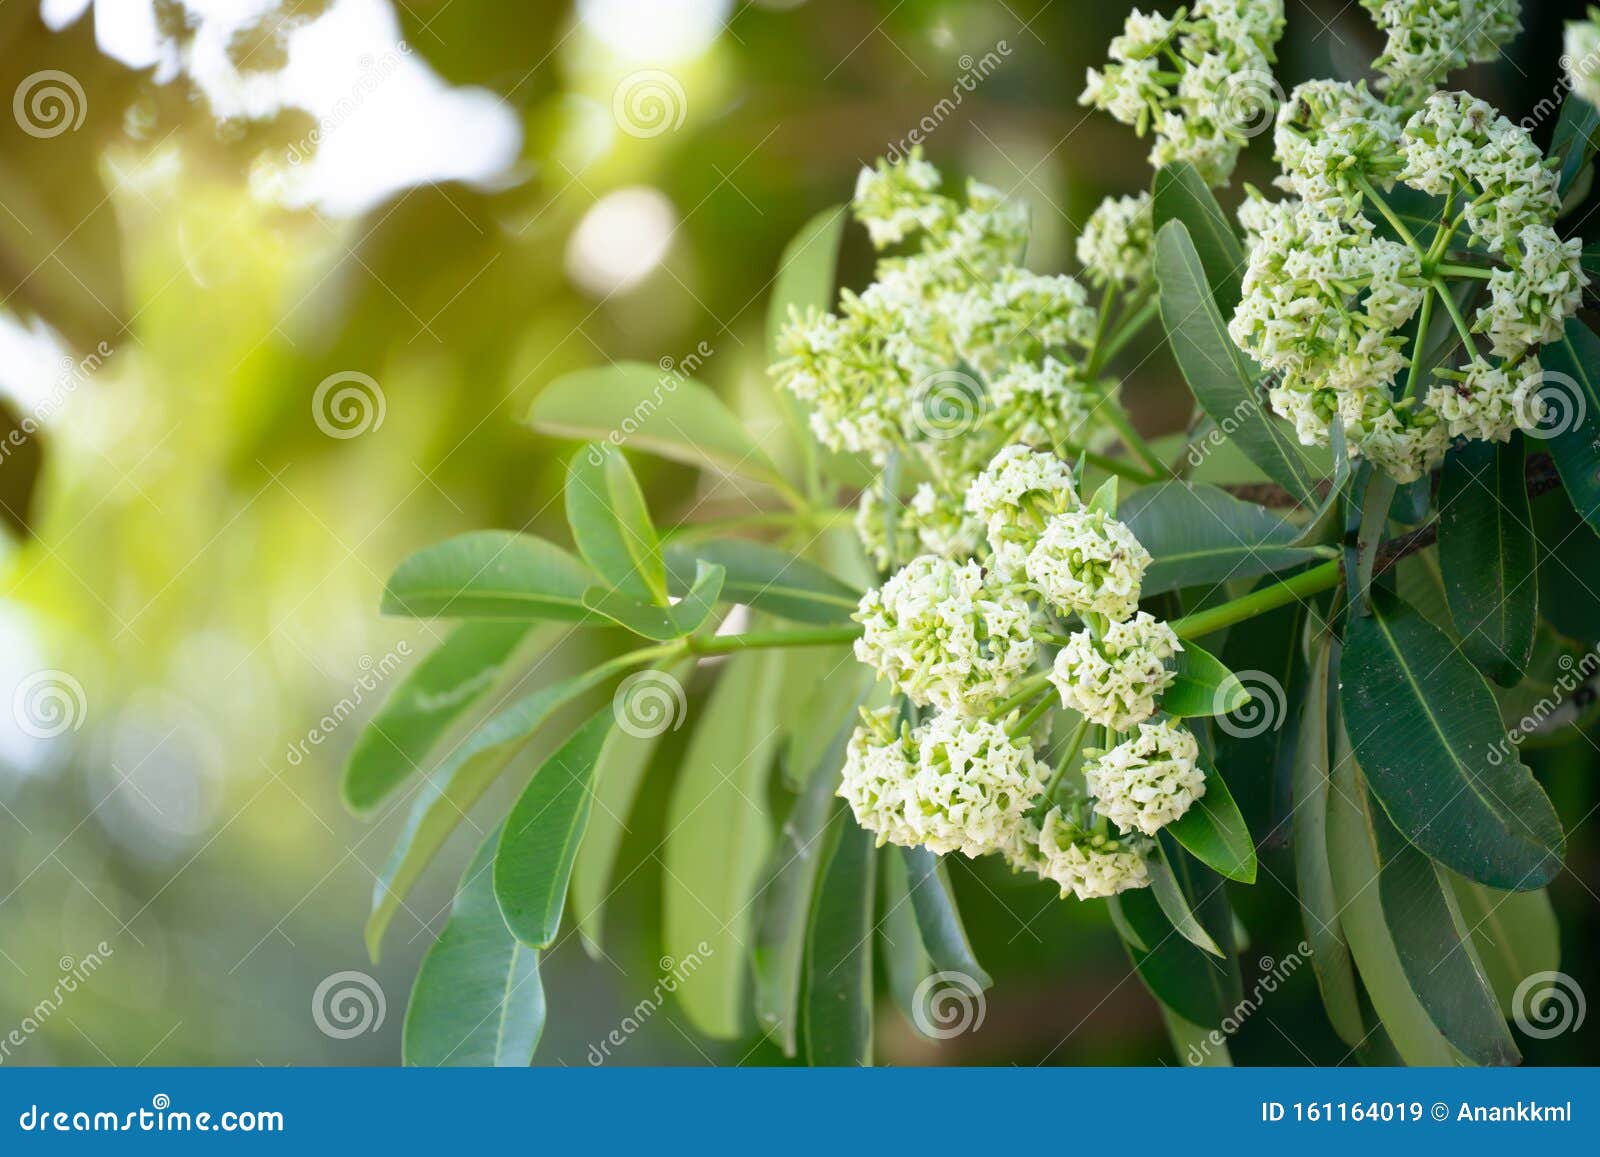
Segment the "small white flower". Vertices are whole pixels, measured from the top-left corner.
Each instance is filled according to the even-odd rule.
[[[1126,832],[1138,831],[1150,836],[1182,816],[1194,802],[1205,794],[1205,775],[1197,768],[1198,746],[1194,736],[1182,726],[1166,720],[1139,724],[1137,735],[1084,763],[1085,784],[1095,799],[1095,810]]]
[[[1136,196],[1106,197],[1091,215],[1076,244],[1076,256],[1095,285],[1113,284],[1133,288],[1149,282],[1152,270],[1153,232],[1152,197],[1147,191]]]
[[[904,822],[922,845],[939,854],[957,851],[972,857],[1004,850],[1012,845],[1018,825],[1042,789],[1045,774],[1026,739],[1012,739],[1003,724],[940,713],[922,725],[913,736],[917,749],[917,769],[904,790]]]
[[[1600,22],[1595,19],[1591,8],[1591,18],[1583,21],[1569,22],[1565,29],[1563,58],[1567,66],[1568,82],[1576,93],[1590,104],[1600,106]]]
[[[959,563],[927,554],[911,561],[878,589],[865,593],[855,617],[865,630],[854,646],[857,658],[875,669],[898,691],[920,705],[932,705],[943,711],[970,716],[985,712],[993,702],[1003,697],[1033,664],[1036,653],[1029,606],[1021,596],[1005,588],[987,586],[978,562]]]
[[[907,157],[896,163],[880,160],[875,168],[863,168],[858,177],[852,205],[855,215],[867,228],[873,244],[879,248],[898,243],[914,232],[930,228],[950,213],[951,203],[937,194],[941,179],[938,170],[923,159],[919,146]]]
[[[1026,577],[1047,601],[1064,613],[1099,614],[1117,622],[1126,619],[1136,611],[1144,572],[1152,557],[1124,524],[1098,510],[1078,509],[1052,516],[1022,564]]]
[[[965,500],[966,509],[984,523],[992,554],[990,564],[1000,577],[1007,579],[1020,575],[1026,552],[1051,516],[1076,507],[1079,501],[1071,468],[1054,454],[1034,451],[1024,444],[1005,447],[969,485]]]
[[[1115,838],[1103,833],[1087,832],[1065,817],[1059,808],[1052,808],[1039,823],[1029,816],[1020,823],[1005,857],[1015,870],[1030,871],[1059,885],[1063,899],[1071,895],[1083,900],[1109,897],[1149,885],[1148,859],[1154,848],[1150,841],[1138,836]]]
[[[907,788],[916,770],[916,749],[893,708],[884,708],[867,715],[863,724],[855,729],[848,744],[841,785],[836,793],[850,805],[858,825],[877,834],[879,847],[888,841],[903,846],[915,846],[919,836],[905,822]]]
[[[1441,83],[1448,74],[1472,62],[1493,60],[1503,46],[1514,39],[1520,27],[1520,0],[1361,0],[1362,7],[1369,11],[1387,38],[1385,49],[1374,65],[1384,76],[1383,84],[1397,100],[1410,104]]]
[[[1087,628],[1074,633],[1058,653],[1050,676],[1064,706],[1079,713],[1092,722],[1119,731],[1127,731],[1156,712],[1156,701],[1177,676],[1167,663],[1182,647],[1171,627],[1144,611],[1124,622],[1110,624],[1098,642]]]

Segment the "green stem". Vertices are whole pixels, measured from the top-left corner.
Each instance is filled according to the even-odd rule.
[[[787,529],[810,527],[821,530],[831,527],[835,522],[847,520],[854,517],[855,511],[851,508],[829,507],[814,507],[807,511],[767,511],[746,515],[684,523],[662,532],[663,540],[719,534],[729,531],[768,527]]]
[[[1435,292],[1433,285],[1425,288],[1415,337],[1413,343],[1413,354],[1411,364],[1409,368],[1403,397],[1409,397],[1413,395],[1424,357],[1425,343],[1431,323]]]
[[[1465,277],[1487,280],[1492,276],[1493,271],[1485,268],[1457,263],[1440,263],[1432,266],[1431,273],[1436,276],[1441,275],[1447,275]]]
[[[833,627],[824,627],[744,633],[703,638],[689,637],[682,641],[690,653],[698,655],[714,655],[754,649],[834,645],[851,642],[862,635],[862,628],[857,623]]]
[[[1357,177],[1356,182],[1357,186],[1368,199],[1375,206],[1405,243],[1414,251],[1420,260],[1426,260],[1426,254],[1414,236],[1383,198],[1364,177]]]
[[[1435,280],[1434,285],[1466,348],[1469,358],[1475,354],[1475,347],[1468,327],[1445,283],[1440,280]]]
[[[1075,458],[1081,455],[1087,463],[1114,475],[1144,484],[1152,483],[1164,480],[1167,476],[1164,470],[1161,474],[1156,474],[1124,461],[1081,448],[1068,445],[1064,449],[1066,458]]]
[[[1089,720],[1082,717],[1068,740],[1052,775],[1045,788],[1042,796],[1046,811],[1050,807],[1055,794],[1068,767],[1081,746],[1089,726]]]
[[[1089,375],[1091,379],[1120,352],[1143,328],[1155,315],[1158,305],[1156,298],[1152,296],[1133,312],[1125,316],[1117,328],[1102,346],[1098,344],[1089,365]]]
[[[1271,586],[1226,603],[1173,620],[1168,624],[1180,638],[1197,639],[1226,627],[1337,586],[1343,577],[1340,560],[1330,561]]]
[[[1105,399],[1106,405],[1097,410],[1113,428],[1126,446],[1143,459],[1153,472],[1153,477],[1147,482],[1166,477],[1168,472],[1165,464],[1154,452],[1146,441],[1136,431],[1124,412],[1118,399],[1109,396]]]
[[[1045,695],[1025,714],[1020,717],[1015,724],[1007,730],[1013,739],[1028,734],[1053,704],[1054,696],[1050,695]]]

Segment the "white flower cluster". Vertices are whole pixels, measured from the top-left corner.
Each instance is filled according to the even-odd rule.
[[[996,700],[1003,697],[1032,666],[1037,652],[1031,629],[1032,610],[1019,592],[985,580],[983,567],[976,561],[960,563],[932,554],[915,558],[880,587],[864,595],[855,616],[865,629],[855,644],[856,658],[878,671],[896,691],[920,706],[933,706],[944,712],[970,716],[982,714]]]
[[[863,597],[855,617],[864,626],[855,654],[912,704],[937,712],[914,729],[887,710],[870,715],[851,740],[841,791],[861,825],[884,841],[976,855],[997,852],[1085,899],[1147,884],[1148,838],[1205,793],[1195,736],[1170,719],[1149,722],[1175,675],[1169,664],[1182,648],[1172,627],[1137,608],[1149,555],[1126,526],[1107,513],[1101,496],[1082,502],[1071,467],[1054,455],[1014,445],[1003,450],[972,480],[964,513],[987,539],[988,563],[923,555]],[[1125,740],[1084,766],[1089,795],[1061,800],[1033,753],[1030,732],[1049,707],[1051,685],[1065,707]],[[1066,618],[1081,623],[1044,670],[1035,670],[1042,645],[1061,641],[1052,625]],[[1043,692],[1026,718],[1018,715],[1022,703]],[[1112,836],[1107,821],[1123,829],[1123,838]]]
[[[1182,647],[1171,627],[1144,611],[1125,621],[1109,623],[1098,639],[1087,627],[1074,633],[1056,655],[1051,678],[1064,706],[1075,711],[1093,723],[1124,732],[1156,713],[1156,702],[1176,676],[1167,663]]]
[[[1448,74],[1473,62],[1491,61],[1520,31],[1521,0],[1360,0],[1386,36],[1386,46],[1374,65],[1383,75],[1382,84],[1398,102],[1409,104],[1436,88]]]
[[[1315,80],[1297,88],[1280,111],[1274,139],[1288,200],[1271,202],[1252,191],[1239,215],[1249,254],[1242,297],[1228,328],[1236,344],[1277,377],[1268,398],[1305,444],[1326,445],[1335,414],[1343,421],[1351,454],[1366,456],[1400,481],[1412,481],[1437,465],[1454,436],[1501,441],[1541,417],[1527,387],[1540,374],[1535,347],[1556,338],[1580,304],[1587,279],[1580,267],[1580,241],[1562,241],[1553,227],[1559,205],[1554,175],[1527,133],[1482,101],[1457,91],[1434,93],[1406,118],[1358,85]],[[1433,381],[1424,385],[1411,363],[1430,354],[1440,338],[1409,323],[1447,314],[1455,329],[1459,359],[1431,369]],[[1397,184],[1438,199],[1436,208],[1408,224],[1387,201]],[[1457,301],[1465,289],[1467,302],[1480,299],[1468,332]],[[1473,334],[1487,338],[1487,356],[1478,349]]]
[[[1108,285],[1135,288],[1148,284],[1152,275],[1153,228],[1152,197],[1147,191],[1136,196],[1106,197],[1091,215],[1076,243],[1076,255],[1091,281],[1098,286]]]
[[[1117,839],[1104,832],[1088,831],[1064,816],[1060,808],[1051,808],[1040,823],[1029,816],[1018,828],[1012,845],[1005,856],[1015,870],[1030,871],[1059,885],[1062,898],[1072,895],[1081,900],[1112,897],[1128,890],[1149,886],[1148,859],[1153,850],[1151,842],[1139,836]]]
[[[1139,724],[1136,736],[1091,759],[1083,768],[1088,789],[1095,799],[1095,810],[1126,832],[1137,831],[1151,837],[1163,827],[1181,817],[1205,791],[1204,774],[1197,769],[1198,744],[1191,732],[1166,720]]]
[[[976,549],[975,525],[962,517],[963,497],[978,469],[1005,445],[1078,450],[1098,447],[1110,432],[1094,416],[1115,384],[1101,380],[1089,369],[1102,320],[1084,285],[1070,276],[1035,273],[1018,265],[1028,234],[1026,213],[990,188],[972,181],[963,200],[942,194],[938,171],[916,151],[894,164],[883,162],[861,173],[852,207],[878,247],[903,244],[916,250],[879,259],[873,283],[860,293],[842,291],[837,313],[794,314],[780,336],[775,378],[806,405],[817,440],[831,450],[862,455],[881,468],[894,457],[919,489],[884,511],[886,492],[876,487],[864,494],[857,525],[868,552],[883,570],[924,552],[965,559]],[[1147,291],[1152,239],[1147,198],[1097,214],[1085,252],[1094,281]]]
[[[1080,102],[1101,109],[1142,135],[1154,131],[1149,163],[1158,169],[1181,160],[1191,163],[1209,185],[1227,185],[1251,126],[1274,96],[1272,73],[1275,46],[1284,26],[1283,0],[1197,0],[1192,8],[1171,18],[1135,10],[1109,48],[1110,61],[1103,70],[1089,69]]]
[[[868,714],[849,742],[839,795],[848,802],[860,826],[877,833],[879,845],[924,846],[939,854],[958,851],[972,858],[1011,847],[1016,829],[1043,786],[1043,772],[1026,740],[1014,740],[1001,723],[938,714],[914,730],[895,720],[892,708]]]
[[[1582,98],[1592,105],[1600,106],[1600,9],[1590,7],[1588,20],[1567,23],[1565,30],[1563,62],[1568,84]]]

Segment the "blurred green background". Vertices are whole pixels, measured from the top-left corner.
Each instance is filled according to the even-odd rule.
[[[338,803],[338,770],[363,717],[439,631],[375,615],[383,578],[404,553],[452,533],[493,526],[561,533],[555,499],[566,449],[519,423],[539,388],[562,372],[611,360],[704,361],[697,374],[761,422],[764,310],[780,249],[806,218],[849,195],[857,169],[922,126],[931,160],[1001,186],[1033,207],[1035,268],[1066,269],[1078,227],[1101,196],[1146,184],[1145,143],[1076,103],[1085,66],[1100,61],[1126,7],[1065,0],[592,0],[578,4],[476,0],[10,0],[0,5],[0,95],[13,94],[12,116],[0,118],[0,390],[15,437],[0,462],[0,693],[0,934],[0,1043],[3,1064],[395,1064],[406,993],[482,824],[464,829],[397,918],[380,965],[366,960],[360,928],[398,816],[359,824]],[[1172,1063],[1159,1014],[1130,973],[1101,905],[1079,906],[963,860],[953,870],[973,938],[997,980],[981,1030],[936,1046],[882,1009],[879,1049],[889,1063]],[[660,867],[652,852],[665,790],[658,782],[642,798],[609,919],[609,958],[593,963],[572,939],[544,967],[553,1007],[539,1061],[579,1066],[654,984]],[[1290,1],[1281,79],[1360,75],[1380,44],[1366,13],[1346,0]],[[1346,1060],[1320,1012],[1308,969],[1275,993],[1231,1042],[1236,1061],[1293,1064]],[[1560,23],[1582,5],[1530,3],[1524,37],[1469,84],[1518,119],[1559,93]],[[1563,920],[1564,968],[1598,994],[1596,839],[1582,825],[1552,893]],[[716,1045],[695,1037],[669,1001],[609,1057],[612,1064],[780,1061],[759,1039]],[[1245,990],[1300,940],[1286,853],[1274,851],[1261,886],[1236,898],[1250,933]],[[370,973],[386,1005],[382,1024],[350,1037],[324,1032],[312,1010],[319,983],[349,969]],[[1156,350],[1126,385],[1134,415],[1153,434],[1182,424],[1186,395]],[[1595,806],[1595,759],[1539,768],[1569,823]],[[637,461],[660,522],[696,496],[688,469]],[[1593,1026],[1525,1044],[1531,1062],[1592,1060]],[[849,237],[842,275],[859,283],[871,262],[863,237]],[[1255,140],[1242,180],[1267,184],[1269,133]],[[57,1001],[61,980],[93,962],[92,977]]]

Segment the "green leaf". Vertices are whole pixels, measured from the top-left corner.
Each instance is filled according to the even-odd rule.
[[[1540,423],[1539,436],[1544,438],[1572,504],[1590,526],[1600,533],[1600,339],[1577,317],[1568,318],[1562,340],[1542,346],[1539,352],[1545,382],[1538,393],[1548,408],[1547,422]]]
[[[849,647],[839,648],[799,648],[789,651],[781,710],[784,740],[780,763],[786,783],[797,791],[817,765],[836,744],[841,728],[847,736],[858,719],[858,707],[865,705],[875,685],[873,670],[856,661]],[[879,693],[885,703],[889,699],[886,685]],[[837,765],[842,767],[843,756],[841,747]]]
[[[872,975],[873,906],[876,851],[872,834],[849,821],[837,825],[820,872],[808,927],[803,1032],[807,1063],[818,1066],[868,1065],[872,1060]]]
[[[932,1023],[928,1018],[932,1010],[927,999],[929,992],[922,987],[935,970],[923,944],[914,909],[910,901],[907,868],[897,849],[886,847],[875,850],[876,872],[880,886],[879,915],[876,931],[890,994],[908,1024],[921,1035],[927,1036]]]
[[[1164,829],[1195,857],[1225,877],[1245,883],[1253,883],[1258,871],[1253,839],[1223,778],[1214,770],[1206,769],[1204,795],[1193,803],[1184,815]]]
[[[1251,696],[1238,677],[1207,651],[1192,643],[1184,643],[1183,648],[1175,657],[1175,678],[1161,697],[1160,706],[1162,711],[1176,717],[1199,717],[1230,714],[1246,706],[1251,700]]]
[[[1328,557],[1327,548],[1292,546],[1300,528],[1262,506],[1242,501],[1213,486],[1172,481],[1142,488],[1122,503],[1118,515],[1150,553],[1153,560],[1145,575],[1141,592],[1146,596],[1191,586],[1204,586],[1276,572],[1310,561]]]
[[[1540,973],[1557,971],[1560,966],[1560,931],[1547,891],[1509,892],[1488,888],[1447,872],[1463,921],[1468,928],[1503,1015],[1510,1018],[1516,1011],[1515,993],[1527,978]]]
[[[396,568],[387,585],[381,609],[384,614],[424,617],[489,618],[578,622],[590,617],[582,602],[583,592],[595,582],[594,575],[580,561],[553,544],[534,536],[505,531],[481,531],[454,537],[410,555]]]
[[[594,804],[573,870],[572,902],[580,936],[589,955],[598,960],[602,954],[604,909],[612,891],[611,881],[619,849],[629,829],[627,823],[642,780],[664,735],[681,726],[687,708],[683,689],[695,666],[692,658],[664,671],[643,671],[622,682],[612,700],[619,724],[605,738],[594,774]]]
[[[1397,597],[1374,590],[1371,616],[1350,619],[1340,668],[1341,700],[1354,749],[1373,791],[1401,834],[1435,859],[1475,881],[1516,891],[1541,887],[1560,870],[1564,833],[1549,800],[1506,738],[1494,700],[1482,678],[1443,633]]]
[[[1295,546],[1308,546],[1335,543],[1343,537],[1344,529],[1341,506],[1344,499],[1344,492],[1352,473],[1351,461],[1347,452],[1342,418],[1335,413],[1330,424],[1329,451],[1335,471],[1328,483],[1327,491],[1294,541]]]
[[[1565,97],[1552,137],[1548,156],[1562,159],[1559,172],[1558,192],[1564,200],[1583,169],[1594,156],[1596,132],[1600,130],[1600,110],[1570,90]]]
[[[1538,621],[1538,590],[1532,517],[1526,490],[1522,436],[1516,432],[1509,443],[1469,442],[1447,454],[1442,470],[1438,502],[1440,515],[1439,546],[1441,568],[1452,617],[1466,655],[1479,669],[1505,687],[1517,684],[1531,658]]]
[[[1304,458],[1288,432],[1263,409],[1257,390],[1255,374],[1229,335],[1207,281],[1203,265],[1184,223],[1173,219],[1161,227],[1156,238],[1156,264],[1161,315],[1172,351],[1198,403],[1224,433],[1269,475],[1299,500],[1315,501],[1315,488]]]
[[[608,367],[575,372],[550,383],[535,400],[528,420],[535,429],[556,437],[589,439],[609,443],[611,448],[624,444],[638,451],[708,469],[720,475],[732,473],[770,483],[781,481],[775,466],[747,432],[739,420],[710,389],[696,381],[665,373],[654,365],[626,362]]]
[[[494,864],[494,890],[507,927],[523,944],[545,949],[556,941],[572,870],[593,803],[592,782],[603,744],[615,721],[613,705],[607,704],[545,759],[512,808],[504,824]]]
[[[517,942],[503,923],[492,885],[492,862],[499,835],[498,829],[483,842],[460,881],[447,924],[422,961],[411,994],[404,1023],[402,1053],[405,1064],[416,1066],[529,1066],[545,1024],[546,1004],[538,969],[539,953]]]
[[[1241,246],[1228,216],[1191,164],[1182,162],[1156,170],[1153,183],[1153,226],[1158,230],[1170,220],[1180,221],[1187,230],[1203,269],[1213,299],[1221,313],[1231,314],[1240,299],[1242,275],[1246,262]]]
[[[1192,944],[1204,951],[1220,958],[1225,955],[1190,909],[1189,902],[1173,873],[1165,848],[1158,843],[1156,852],[1151,858],[1148,865],[1152,891],[1163,913],[1176,931]]]
[[[783,249],[769,302],[766,324],[766,349],[769,364],[777,361],[777,339],[792,310],[804,314],[809,307],[827,311],[833,304],[839,248],[849,219],[847,205],[839,204],[823,210],[808,220]]]
[[[861,592],[836,578],[818,566],[767,544],[726,538],[700,543],[670,542],[665,549],[669,588],[676,595],[686,594],[700,560],[725,568],[722,599],[794,621],[824,624],[848,622],[859,603]]]
[[[1457,1056],[1424,1010],[1403,969],[1383,909],[1379,884],[1380,864],[1373,825],[1375,810],[1347,740],[1341,733],[1336,744],[1328,796],[1328,857],[1339,920],[1364,985],[1386,1033],[1407,1065],[1454,1066]]]
[[[1355,580],[1347,583],[1347,598],[1353,613],[1364,615],[1379,549],[1386,535],[1389,513],[1395,498],[1397,484],[1390,476],[1374,468],[1366,468],[1358,475],[1356,484],[1361,497],[1355,544],[1346,549],[1345,575],[1355,574]]]
[[[1295,753],[1291,818],[1297,894],[1307,943],[1312,949],[1311,960],[1328,1017],[1340,1039],[1353,1048],[1366,1036],[1350,951],[1344,936],[1330,867],[1327,822],[1331,751],[1329,737],[1331,638],[1319,634],[1309,665]]]
[[[943,972],[959,973],[971,978],[981,990],[990,987],[994,981],[976,959],[964,928],[948,879],[946,868],[941,857],[922,847],[902,849],[901,853],[906,862],[908,887],[924,945],[935,968]]]
[[[767,806],[767,777],[779,742],[776,695],[781,684],[780,652],[753,651],[729,658],[708,701],[702,706],[668,808],[664,854],[663,939],[666,952],[678,960],[697,954],[706,962],[682,982],[677,992],[692,1023],[709,1036],[732,1039],[742,1031],[744,963],[754,913],[750,901],[772,843]]]
[[[1174,931],[1150,888],[1124,892],[1108,901],[1109,908],[1135,968],[1144,984],[1162,1005],[1201,1029],[1217,1029],[1241,1000],[1238,970],[1232,957],[1218,958],[1197,948]],[[1214,886],[1207,899],[1226,905],[1219,886]]]
[[[1278,846],[1287,841],[1298,718],[1290,710],[1290,703],[1298,701],[1305,665],[1300,641],[1308,605],[1296,602],[1266,613],[1230,630],[1220,653],[1225,664],[1237,674],[1251,696],[1248,705],[1220,719],[1212,729],[1215,766],[1229,770],[1229,786],[1249,828],[1264,848]],[[1263,579],[1251,589],[1260,589],[1274,580]]]
[[[1459,1052],[1474,1062],[1487,1065],[1510,1065],[1521,1060],[1472,944],[1469,931],[1462,925],[1451,891],[1445,886],[1433,862],[1398,834],[1379,809],[1370,813],[1380,859],[1379,892],[1390,933],[1403,970],[1430,1020]]]
[[[1085,504],[1086,509],[1093,511],[1100,511],[1108,516],[1115,517],[1118,509],[1119,479],[1116,475],[1112,475],[1103,482]]]
[[[816,762],[780,833],[758,893],[759,912],[752,955],[755,1012],[761,1025],[788,1056],[795,1056],[798,1024],[798,1006],[811,902],[827,833],[847,821],[835,795],[849,731],[836,732],[832,751],[838,759]]]
[[[1175,1055],[1181,1064],[1190,1067],[1231,1067],[1233,1062],[1225,1038],[1215,1030],[1202,1028],[1187,1021],[1163,1005],[1161,1011]]]
[[[691,634],[704,625],[714,609],[723,588],[724,570],[719,566],[701,561],[698,565],[696,579],[686,594],[679,602],[665,606],[637,602],[619,591],[595,587],[584,593],[584,603],[589,609],[640,636],[658,641],[667,641]]]
[[[579,552],[601,579],[629,598],[664,606],[669,602],[659,542],[639,485],[620,450],[595,444],[577,453],[569,464],[565,488],[566,515]]]
[[[465,815],[521,749],[557,710],[630,665],[634,660],[620,659],[531,693],[496,714],[448,752],[429,773],[416,795],[404,826],[374,888],[373,907],[365,932],[369,954],[376,962],[387,925],[412,885]]]
[[[428,761],[449,731],[487,697],[533,630],[531,623],[469,622],[457,626],[400,683],[358,736],[344,770],[341,791],[348,808],[360,815],[367,815]],[[542,628],[534,638],[544,646],[553,641],[557,628]]]

